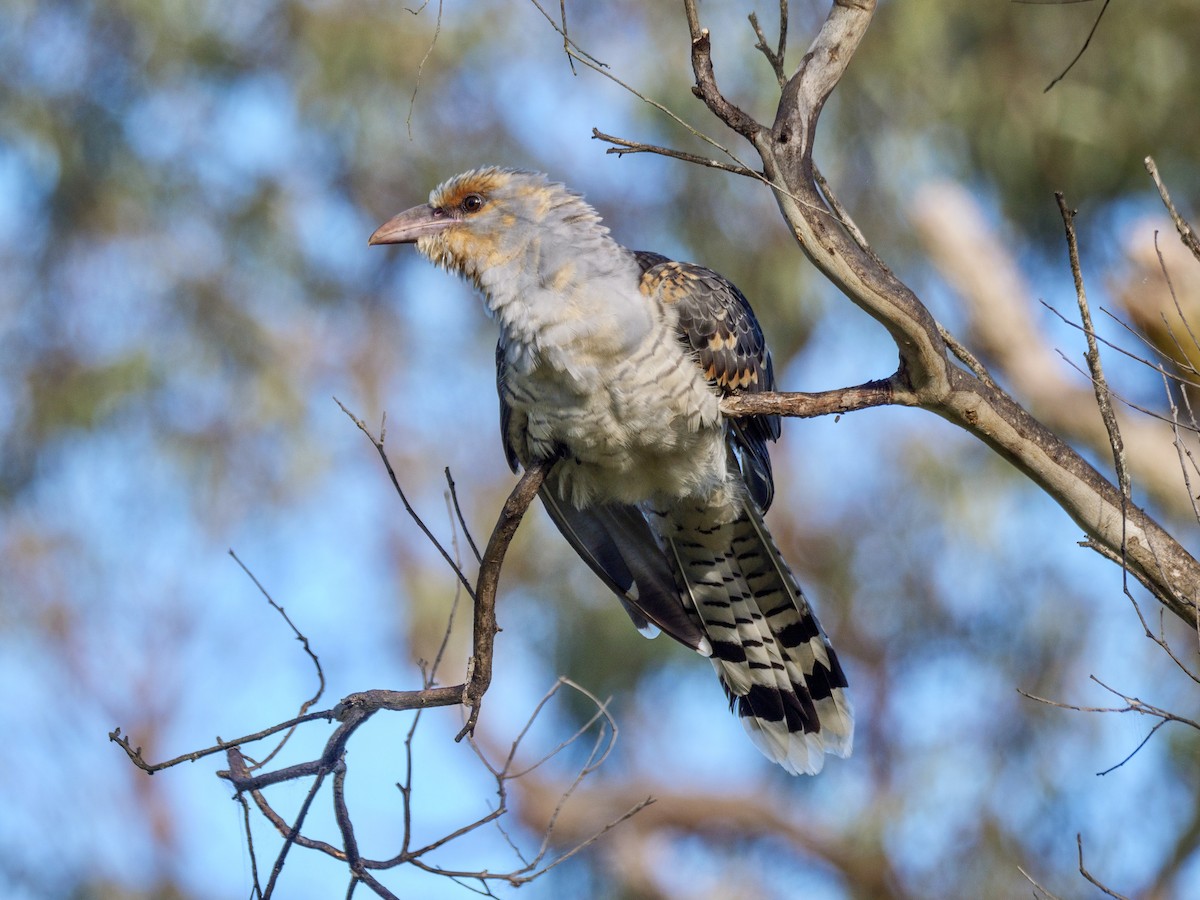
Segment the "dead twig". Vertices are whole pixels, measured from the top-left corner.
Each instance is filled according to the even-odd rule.
[[[1161,199],[1175,225],[1181,240],[1197,260],[1200,261],[1200,240],[1191,226],[1177,211],[1165,185],[1160,176],[1156,165],[1152,157],[1148,156],[1144,159],[1144,164],[1155,184]]]
[[[460,582],[474,599],[474,588],[462,571],[457,565],[452,555],[432,532],[410,503],[398,479],[385,450],[386,430],[386,413],[383,418],[378,436],[372,433],[364,421],[355,415],[335,397],[334,401],[368,439],[375,448],[384,465],[394,489],[401,500],[406,512],[455,573]]]
[[[726,163],[715,159],[665,147],[628,140],[601,132],[593,127],[592,138],[614,145],[606,149],[605,153],[620,156],[627,154],[650,153],[676,159],[693,164],[728,172],[736,175],[754,178],[761,178],[762,174],[743,166]]]
[[[1081,320],[1088,347],[1086,356],[1098,408],[1108,434],[1122,500],[1122,511],[1124,519],[1125,507],[1129,502],[1131,488],[1123,441],[1111,402],[1111,398],[1104,372],[1093,326],[1083,278],[1074,223],[1075,211],[1068,208],[1063,192],[1056,192],[1055,196],[1065,227],[1070,266],[1074,281]],[[1121,546],[1123,556],[1125,549],[1125,536],[1123,532]]]
[[[751,12],[748,17],[758,41],[754,47],[766,57],[774,72],[780,87],[786,84],[787,78],[785,67],[789,9],[787,0],[780,0],[779,7],[779,17],[780,21],[777,47],[773,51],[769,46],[765,35],[759,24],[756,13]]]
[[[1093,675],[1089,678],[1105,690],[1124,701],[1125,706],[1111,707],[1083,706],[1051,700],[1018,689],[1018,693],[1031,700],[1061,709],[1093,713],[1135,713],[1152,717],[1162,720],[1153,726],[1150,732],[1129,755],[1116,764],[1096,774],[1105,775],[1124,765],[1146,744],[1149,738],[1163,725],[1169,722],[1176,722],[1200,731],[1200,722],[1180,716],[1165,709],[1127,695],[1111,687]]]
[[[1110,0],[1105,0],[1087,35],[1083,44],[1075,56],[1060,74],[1051,81],[1044,89],[1044,93],[1048,92],[1067,75],[1082,57],[1088,48],[1109,5]],[[1019,3],[1039,5],[1054,5],[1078,2],[1083,2],[1083,0],[1014,0]]]
[[[1084,865],[1081,834],[1077,834],[1078,864],[1078,869],[1080,873],[1087,881],[1095,886],[1105,894],[1118,900],[1129,900],[1131,899],[1109,888],[1091,875]]]

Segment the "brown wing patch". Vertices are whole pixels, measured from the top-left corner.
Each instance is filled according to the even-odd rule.
[[[663,304],[676,304],[687,297],[693,286],[686,267],[678,262],[668,261],[654,267],[644,273],[640,287],[643,294],[647,296],[656,296]]]
[[[693,351],[706,378],[726,394],[750,389],[757,390],[772,390],[769,356],[761,331],[748,303],[735,286],[718,274],[701,266],[668,260],[655,254],[641,252],[637,258],[645,268],[640,284],[641,293],[676,309],[681,340]]]

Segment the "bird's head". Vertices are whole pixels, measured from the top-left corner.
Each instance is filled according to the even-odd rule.
[[[600,216],[576,193],[538,173],[494,167],[471,170],[445,181],[431,192],[428,203],[402,212],[378,228],[369,238],[369,245],[414,243],[419,251],[435,263],[470,280],[487,293],[487,275],[518,266],[534,273],[572,246],[577,253],[581,237],[606,239],[607,231],[600,223]]]

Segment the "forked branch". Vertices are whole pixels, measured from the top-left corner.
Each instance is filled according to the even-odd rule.
[[[262,898],[273,896],[288,856],[297,848],[326,855],[344,864],[350,876],[350,894],[358,883],[384,898],[395,896],[376,877],[377,872],[408,864],[437,875],[478,882],[482,893],[492,894],[487,885],[499,879],[516,886],[535,879],[640,809],[641,803],[580,844],[558,856],[551,856],[550,826],[539,850],[529,859],[518,852],[523,865],[510,872],[446,870],[422,859],[434,850],[505,815],[507,785],[594,731],[596,745],[561,800],[564,804],[577,786],[607,757],[617,730],[603,703],[570,682],[560,681],[537,707],[500,766],[487,761],[473,741],[483,698],[491,682],[496,620],[496,596],[504,557],[522,518],[539,489],[552,462],[532,467],[522,475],[503,507],[479,563],[479,573],[472,584],[455,558],[439,543],[407,501],[385,451],[383,430],[376,436],[360,419],[345,411],[375,446],[407,511],[452,566],[455,576],[474,600],[473,647],[465,682],[449,686],[435,686],[436,666],[423,670],[424,688],[410,691],[370,690],[350,694],[329,710],[307,711],[317,698],[306,701],[298,716],[268,728],[157,763],[149,763],[118,727],[110,735],[136,766],[151,774],[182,763],[224,752],[229,767],[216,773],[234,788],[246,814],[246,838],[255,879],[253,895]],[[412,814],[412,740],[421,711],[434,706],[461,706],[467,708],[466,723],[455,740],[467,738],[496,783],[498,801],[492,811],[434,841],[415,846],[410,841]],[[408,711],[415,714],[404,747],[407,760],[404,775],[398,784],[405,825],[400,849],[389,859],[369,859],[362,856],[345,790],[348,744],[358,729],[380,711]],[[518,764],[516,752],[542,709],[564,684],[592,699],[598,711],[591,721],[532,766]],[[319,720],[337,722],[317,757],[267,771],[263,765],[280,751],[297,728]],[[265,884],[260,885],[247,796],[282,839]],[[334,817],[341,837],[338,843],[313,838],[304,833],[308,815],[325,785],[330,785]],[[290,821],[274,808],[265,791],[279,784],[300,782],[307,788],[300,810]],[[325,678],[309,642],[256,580],[258,587],[291,628],[315,666],[322,686]],[[286,734],[261,762],[249,758],[246,747],[281,733]],[[459,524],[466,528],[454,497]]]
[[[896,401],[921,406],[968,431],[1018,468],[1061,505],[1095,545],[1124,560],[1128,570],[1169,609],[1192,626],[1197,625],[1200,565],[1174,538],[1072,448],[981,373],[977,366],[962,367],[946,349],[959,343],[935,320],[921,300],[872,253],[826,183],[819,181],[812,155],[820,112],[848,66],[874,15],[877,0],[837,0],[803,60],[782,88],[773,126],[764,128],[724,98],[716,82],[708,32],[700,22],[695,3],[685,0],[697,93],[717,118],[753,142],[784,218],[804,253],[850,300],[882,324],[892,336],[899,354],[899,368],[888,381]],[[763,398],[752,404],[755,411],[811,415],[811,398],[797,399],[794,413],[783,400]],[[726,404],[729,415],[749,413],[751,405]]]

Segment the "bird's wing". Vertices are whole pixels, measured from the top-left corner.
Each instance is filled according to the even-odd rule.
[[[748,301],[735,285],[716,272],[695,264],[677,262],[650,251],[633,251],[642,271],[641,292],[675,308],[679,338],[694,356],[706,379],[724,396],[775,390],[772,360],[762,332]],[[779,416],[757,416],[728,421],[731,442],[736,450],[746,484],[759,508],[765,512],[772,502],[774,486],[767,443],[780,437]]]
[[[566,539],[586,563],[616,594],[637,628],[649,637],[655,636],[659,630],[706,656],[711,655],[711,647],[700,625],[684,606],[672,571],[641,511],[632,506],[610,503],[579,509],[557,498],[552,488],[543,487],[540,496],[549,515]]]
[[[555,490],[555,473],[553,468],[539,494],[550,517],[571,546],[606,585],[615,593],[637,628],[651,638],[660,631],[707,656],[712,650],[699,625],[683,606],[673,572],[642,512],[637,507],[614,503],[594,505],[582,510],[558,499]],[[497,347],[496,358],[502,441],[507,461],[515,473],[521,464],[513,440],[513,428],[523,428],[523,423],[514,420],[514,412],[506,396],[504,348],[501,342]]]
[[[506,365],[504,340],[502,336],[497,343],[495,355],[497,386],[499,401],[500,423],[500,432],[506,459],[512,472],[516,473],[519,468],[519,459],[514,445],[511,438],[512,416],[512,408],[506,397],[505,381],[506,375]]]

